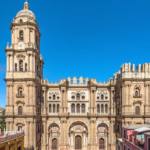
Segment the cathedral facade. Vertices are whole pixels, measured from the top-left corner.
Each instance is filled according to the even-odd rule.
[[[11,34],[12,40],[10,45],[8,44],[6,48],[7,67],[6,70],[6,89],[7,93],[6,112],[6,125],[8,131],[21,130],[25,131],[25,149],[28,150],[104,150],[116,150],[117,138],[121,138],[122,126],[148,123],[150,116],[150,63],[146,63],[141,65],[136,66],[133,64],[124,64],[120,69],[110,80],[105,83],[98,83],[95,79],[81,78],[70,78],[62,80],[58,83],[51,83],[43,79],[43,60],[40,54],[40,33],[34,13],[30,10],[28,2],[25,2],[22,10],[17,13],[11,25]]]

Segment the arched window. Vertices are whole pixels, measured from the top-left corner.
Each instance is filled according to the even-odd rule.
[[[59,104],[57,104],[57,113],[59,113]]]
[[[80,104],[77,104],[76,108],[77,107],[76,109],[78,114],[79,112],[80,114]]]
[[[20,30],[19,33],[19,40],[22,41],[24,40],[24,34],[23,30]]]
[[[101,108],[101,112],[104,113],[104,105],[102,103]]]
[[[136,97],[140,97],[140,88],[139,87],[135,87],[134,96]]]
[[[82,148],[82,140],[81,136],[77,135],[75,138],[75,150],[81,150]]]
[[[75,96],[70,97],[74,100],[75,98]]]
[[[109,105],[105,104],[105,113],[108,113],[108,106]]]
[[[56,138],[55,138],[53,139],[52,140],[52,150],[57,150],[58,148],[58,142]]]
[[[104,150],[105,148],[105,142],[103,138],[100,138],[99,141],[99,150]]]
[[[15,63],[15,71],[17,71],[17,63]]]
[[[140,108],[141,107],[137,106],[135,108],[135,113],[136,115],[140,115]]]
[[[51,114],[52,111],[51,104],[49,104],[49,111]]]
[[[19,125],[17,128],[19,128],[16,130],[21,131],[22,131],[22,126]]]
[[[23,96],[23,89],[24,88],[20,87],[18,89],[18,95],[16,96],[21,97]]]
[[[23,60],[19,60],[19,71],[23,72]]]
[[[84,94],[82,97],[83,101],[85,98]]]
[[[27,63],[25,63],[25,70],[27,73]]]
[[[23,21],[24,20],[20,19],[20,23],[23,23]]]
[[[81,105],[82,113],[85,113],[85,104],[83,104]]]
[[[75,113],[75,104],[72,104],[71,107],[71,112],[74,113]]]
[[[56,98],[56,95],[53,95],[53,100],[57,99]]]
[[[77,100],[80,100],[80,93],[77,93]]]
[[[53,113],[57,112],[56,111],[55,108],[56,110],[55,104],[53,104]]]
[[[97,113],[100,113],[100,106],[101,105],[97,104]]]
[[[19,106],[18,109],[18,115],[22,115],[23,113],[23,111],[22,106]]]
[[[105,95],[101,94],[101,100],[104,100],[104,96]]]

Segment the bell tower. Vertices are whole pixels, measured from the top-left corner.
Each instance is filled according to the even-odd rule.
[[[40,140],[41,134],[41,114],[40,110],[41,104],[41,81],[43,77],[43,61],[40,55],[40,35],[39,28],[37,24],[35,15],[29,8],[28,2],[25,2],[22,10],[18,12],[14,19],[11,25],[11,45],[7,44],[6,51],[7,64],[6,75],[6,97],[7,101],[6,106],[6,125],[8,131],[21,131],[21,130],[25,132],[25,149],[29,150],[34,148],[36,150],[40,150],[41,138]]]

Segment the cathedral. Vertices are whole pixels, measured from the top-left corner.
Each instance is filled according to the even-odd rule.
[[[122,134],[122,127],[129,125],[144,124],[150,122],[150,63],[147,63],[136,65],[128,63],[122,65],[118,72],[114,74],[110,80],[104,83],[97,82],[96,79],[81,78],[72,78],[64,79],[55,84],[43,79],[43,66],[44,62],[40,54],[40,34],[39,27],[37,23],[35,15],[29,8],[28,2],[25,2],[22,10],[17,13],[11,24],[11,43],[6,45],[6,56],[7,60],[6,75],[5,79],[6,83],[6,127],[8,131],[24,131],[25,135],[25,150],[116,150],[117,140]]]

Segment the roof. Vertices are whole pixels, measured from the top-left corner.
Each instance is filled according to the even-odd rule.
[[[23,9],[18,12],[16,16],[16,18],[20,17],[24,17],[31,18],[34,20],[36,20],[35,14],[30,10],[29,11],[29,6],[28,2],[25,2],[24,5]]]
[[[134,130],[139,133],[142,132],[150,131],[150,127],[141,127]]]

